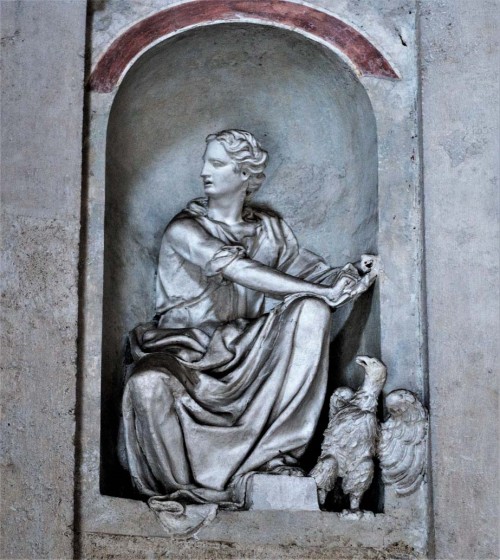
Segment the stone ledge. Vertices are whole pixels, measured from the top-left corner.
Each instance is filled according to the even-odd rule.
[[[255,474],[248,479],[247,486],[247,494],[246,507],[250,510],[281,510],[304,511],[319,511],[316,482],[310,477],[302,477],[261,474]]]

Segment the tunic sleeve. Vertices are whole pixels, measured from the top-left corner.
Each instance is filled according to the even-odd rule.
[[[237,259],[246,258],[246,251],[242,246],[234,245],[226,245],[221,247],[207,263],[204,268],[205,274],[209,277],[215,276],[221,273],[225,267],[232,263]]]
[[[164,237],[164,242],[169,246],[178,254],[187,261],[200,267],[206,277],[212,277],[220,274],[226,266],[238,259],[246,257],[245,249],[239,245],[225,245],[223,241],[213,236],[192,220],[180,220],[170,225]]]
[[[164,234],[160,251],[156,282],[156,313],[161,316],[161,328],[180,328],[196,326],[209,322],[225,322],[232,319],[228,311],[233,309],[229,304],[234,291],[223,276],[224,269],[231,263],[245,257],[246,253],[242,246],[229,244],[212,235],[192,218],[181,217],[171,222]]]

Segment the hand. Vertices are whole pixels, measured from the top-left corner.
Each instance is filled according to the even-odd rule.
[[[327,289],[326,297],[330,300],[332,304],[337,305],[344,302],[349,298],[351,291],[357,284],[360,278],[358,272],[354,266],[348,263],[340,272],[334,285],[328,288]]]
[[[329,300],[332,307],[337,307],[348,301],[357,299],[363,293],[373,284],[379,272],[380,266],[380,258],[375,255],[362,255],[360,261],[354,265],[350,264],[346,265],[340,273],[335,284],[330,288],[328,288],[326,296]]]

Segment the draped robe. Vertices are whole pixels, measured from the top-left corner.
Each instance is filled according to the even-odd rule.
[[[125,387],[122,406],[122,462],[129,471],[136,488],[146,496],[166,495],[172,499],[198,503],[215,503],[227,507],[241,507],[245,497],[245,481],[249,474],[276,465],[296,465],[313,435],[324,400],[326,387],[331,309],[322,298],[306,293],[289,295],[280,301],[225,279],[224,267],[249,259],[313,283],[333,285],[340,271],[330,267],[318,256],[301,248],[288,225],[274,214],[246,206],[243,213],[244,224],[230,226],[208,218],[206,199],[196,199],[172,221],[193,220],[204,230],[203,246],[193,246],[200,240],[186,239],[175,243],[165,234],[161,245],[157,278],[157,320],[151,323],[140,325],[131,333],[130,340],[134,362]]]

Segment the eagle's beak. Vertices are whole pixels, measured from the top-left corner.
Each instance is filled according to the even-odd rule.
[[[368,364],[368,357],[364,356],[358,356],[355,361],[356,361],[357,364],[363,367],[366,367]]]

